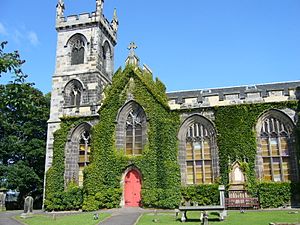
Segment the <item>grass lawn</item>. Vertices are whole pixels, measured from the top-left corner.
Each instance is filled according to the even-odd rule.
[[[300,210],[291,210],[289,211],[246,211],[245,213],[241,213],[237,211],[228,211],[228,217],[223,221],[219,221],[217,216],[214,215],[210,215],[209,224],[230,225],[267,225],[271,222],[277,222],[300,223]],[[156,224],[165,225],[174,225],[178,224],[184,225],[182,224],[189,225],[200,225],[200,212],[188,212],[187,215],[188,219],[185,223],[181,223],[179,220],[175,221],[175,213],[158,213],[158,216],[156,217],[152,214],[144,214],[140,219],[137,225],[152,225]],[[153,222],[154,218],[158,218],[157,223]],[[288,212],[299,212],[293,214]]]
[[[30,225],[95,225],[99,223],[101,221],[110,216],[110,214],[108,213],[99,213],[99,219],[94,221],[93,217],[93,213],[79,213],[81,214],[67,215],[57,215],[57,213],[55,217],[52,215],[39,214],[41,215],[35,214],[37,215],[34,214],[32,218],[21,219],[19,215],[15,218],[25,224]]]

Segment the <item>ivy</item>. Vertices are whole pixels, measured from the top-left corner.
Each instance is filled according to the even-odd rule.
[[[83,198],[82,209],[87,211],[96,210],[100,208],[109,208],[118,207],[122,197],[122,175],[129,166],[136,166],[142,173],[142,205],[146,207],[171,208],[178,207],[181,197],[203,204],[219,204],[218,184],[181,187],[178,157],[178,143],[177,136],[180,125],[179,115],[185,112],[191,113],[195,112],[214,111],[215,117],[214,121],[217,133],[217,142],[219,150],[220,176],[218,182],[227,185],[229,180],[228,176],[231,164],[235,161],[239,161],[246,176],[246,188],[254,196],[260,196],[262,207],[277,207],[286,203],[289,196],[296,193],[297,184],[273,183],[266,184],[257,182],[255,172],[255,160],[257,147],[255,130],[255,126],[260,115],[271,109],[282,109],[286,108],[297,109],[297,101],[269,103],[245,104],[208,108],[170,111],[168,104],[168,99],[165,93],[165,87],[161,81],[153,79],[151,74],[142,72],[139,68],[128,66],[123,70],[119,69],[114,76],[112,85],[107,87],[104,91],[106,97],[99,111],[100,122],[92,128],[91,153],[90,158],[91,164],[85,168],[84,173]],[[147,143],[144,147],[142,156],[133,157],[125,155],[124,149],[116,149],[116,120],[119,110],[123,105],[131,94],[135,100],[144,110],[147,117]],[[46,204],[51,204],[58,209],[61,203],[60,196],[65,195],[60,193],[64,193],[64,150],[68,132],[74,127],[90,118],[63,118],[60,129],[54,133],[54,138],[53,163],[47,174],[46,200],[51,201]],[[273,196],[277,192],[287,191],[286,195],[275,204],[267,196]],[[299,155],[300,125],[298,122],[297,135],[297,146]]]
[[[65,190],[64,178],[65,162],[64,164],[65,156],[65,147],[67,140],[68,135],[70,130],[80,124],[84,122],[89,121],[94,118],[64,117],[61,120],[60,128],[54,133],[53,154],[53,159],[52,166],[48,170],[46,174],[45,201],[44,205],[47,210],[65,210],[66,208],[62,206],[59,202],[61,202],[62,196]]]
[[[147,206],[165,208],[173,208],[177,206],[180,200],[180,173],[177,161],[177,138],[176,138],[180,123],[178,114],[170,111],[168,104],[164,86],[158,79],[154,82],[151,74],[144,73],[137,68],[127,66],[123,72],[120,68],[113,77],[113,84],[105,90],[106,97],[99,112],[100,118],[100,122],[93,128],[92,151],[91,155],[92,162],[85,171],[84,188],[85,196],[83,206],[83,210],[92,210],[96,208],[107,208],[118,207],[120,202],[122,193],[120,184],[121,180],[121,176],[128,166],[134,165],[142,172],[142,205]],[[119,109],[124,105],[129,94],[133,95],[135,101],[142,106],[147,116],[148,122],[147,132],[148,140],[148,144],[144,147],[142,156],[135,157],[131,157],[124,155],[124,149],[116,149],[115,142],[116,119]],[[104,195],[106,199],[111,199],[111,201],[104,201]]]
[[[249,192],[253,193],[257,192],[256,187],[255,164],[255,159],[257,148],[255,126],[260,115],[271,109],[281,109],[288,108],[297,109],[297,101],[289,101],[287,102],[265,103],[247,104],[217,107],[214,108],[216,117],[215,122],[217,133],[217,142],[219,149],[219,156],[221,179],[221,183],[228,184],[229,179],[228,177],[230,165],[234,161],[246,162],[245,169],[245,174],[247,178],[247,187]]]

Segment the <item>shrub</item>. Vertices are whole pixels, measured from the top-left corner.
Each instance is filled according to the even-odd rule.
[[[199,185],[182,187],[181,192],[182,196],[185,201],[197,202],[200,205],[216,205],[220,204],[219,199],[219,197],[218,184],[211,184],[209,185]]]

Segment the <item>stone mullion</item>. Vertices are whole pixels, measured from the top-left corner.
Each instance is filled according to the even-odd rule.
[[[271,138],[272,137],[268,136],[268,148],[270,156],[269,155],[271,170],[272,181],[274,181],[274,175],[273,162],[273,158],[271,146]]]
[[[282,153],[281,144],[281,136],[279,136],[281,135],[277,136],[278,149],[279,153],[280,167],[281,176],[280,174],[281,177],[281,181],[282,181],[286,180],[284,178],[283,163]]]
[[[204,140],[205,139],[201,138],[201,150],[202,164],[202,171],[203,175],[202,179],[203,185],[205,182],[205,177],[206,179],[205,174],[205,166],[204,151]]]

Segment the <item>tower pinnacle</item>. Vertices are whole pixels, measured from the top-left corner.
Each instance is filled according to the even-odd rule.
[[[103,11],[104,1],[105,0],[96,0],[96,14],[99,16],[101,16]]]
[[[65,10],[64,0],[58,0],[58,2],[56,6],[56,19],[58,20],[64,16],[64,8]]]
[[[116,8],[114,9],[113,18],[111,22],[112,27],[115,33],[117,32],[119,23],[118,20]]]

